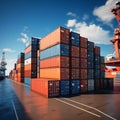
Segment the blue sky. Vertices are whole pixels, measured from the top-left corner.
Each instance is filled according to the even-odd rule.
[[[24,51],[25,46],[25,42],[27,41],[33,36],[40,38],[44,37],[46,35],[51,32],[58,27],[61,26],[68,28],[72,30],[81,34],[81,36],[87,37],[89,41],[93,41],[97,45],[101,47],[101,55],[105,56],[108,54],[113,53],[114,50],[112,45],[109,41],[113,35],[114,28],[118,27],[114,15],[110,12],[111,8],[115,5],[115,0],[0,0],[0,37],[1,41],[0,46],[0,55],[4,49],[5,53],[6,51],[6,59],[8,64],[7,67],[7,74],[9,73],[10,69],[12,69],[14,64],[16,61],[19,53]]]

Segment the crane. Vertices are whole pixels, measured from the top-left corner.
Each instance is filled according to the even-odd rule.
[[[5,77],[6,66],[7,64],[5,58],[5,52],[2,52],[2,58],[0,64],[0,80],[3,80]]]

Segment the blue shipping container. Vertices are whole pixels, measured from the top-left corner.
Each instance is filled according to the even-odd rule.
[[[80,94],[80,80],[71,80],[70,83],[70,94],[73,95]]]
[[[88,69],[88,79],[93,79],[94,77],[94,69]]]
[[[60,95],[63,96],[68,96],[70,93],[70,81],[68,80],[60,80]]]
[[[63,44],[58,44],[56,45],[51,47],[40,52],[40,60],[41,60],[53,57],[58,56],[69,56],[69,45]]]
[[[32,84],[31,83],[31,78],[24,78],[24,83],[28,85]]]
[[[70,39],[71,45],[74,45],[79,47],[80,45],[80,34],[73,32],[71,32],[70,35]]]

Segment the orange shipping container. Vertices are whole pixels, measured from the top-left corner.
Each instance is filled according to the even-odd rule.
[[[75,46],[71,46],[71,56],[74,57],[80,57],[80,56],[79,49],[80,51],[79,47]]]
[[[69,44],[70,30],[62,27],[57,28],[56,30],[49,34],[47,36],[42,39],[41,38],[40,45],[40,50],[43,50],[56,44],[61,43]]]
[[[31,90],[32,90],[43,95],[47,97],[55,97],[59,96],[59,81],[57,80],[41,79],[31,79]]]
[[[25,54],[29,53],[30,51],[31,53],[31,48],[32,48],[30,44],[24,51]]]
[[[69,80],[69,69],[67,68],[49,68],[45,69],[40,69],[40,78],[47,78],[59,80]]]
[[[50,58],[43,60],[40,61],[40,68],[44,68],[57,67],[69,67],[69,57],[59,56],[51,58]]]

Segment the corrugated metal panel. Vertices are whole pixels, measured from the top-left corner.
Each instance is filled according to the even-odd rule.
[[[80,69],[80,77],[81,81],[83,79],[88,79],[88,73],[87,69]]]
[[[40,60],[41,60],[53,57],[58,56],[69,56],[69,45],[62,44],[58,44],[56,45],[51,47],[47,49],[40,52]]]
[[[71,32],[70,35],[70,39],[71,45],[78,46],[79,48],[80,44],[80,34],[73,32]]]
[[[94,77],[94,69],[88,69],[88,79],[93,79]]]
[[[70,83],[70,94],[73,95],[80,94],[80,80],[71,80]]]
[[[80,51],[79,53],[80,49],[80,48],[76,46],[71,46],[71,50],[70,53],[72,57],[80,57]]]
[[[69,39],[70,35],[70,30],[62,27],[60,27],[54,31],[43,38],[41,39],[40,44],[40,50],[42,50],[47,49],[47,48],[55,45],[60,43],[69,44],[70,40],[69,42],[70,38]]]
[[[82,58],[86,58],[87,60],[88,56],[88,53],[86,48],[80,48],[80,57]]]
[[[79,58],[71,57],[71,62],[70,60],[71,64],[70,63],[71,67],[72,68],[80,68],[80,59]]]
[[[71,79],[79,79],[80,77],[80,70],[76,68],[77,69],[71,68],[70,70],[71,72],[71,76],[70,74]]]
[[[54,57],[46,59],[40,61],[40,68],[44,68],[57,67],[69,67],[69,57],[61,56],[56,56],[58,57]]]
[[[89,60],[82,58],[80,58],[80,68],[83,69],[87,69],[88,67],[88,63],[87,65],[88,61]]]
[[[59,80],[64,79],[65,81],[65,79],[68,80],[69,80],[69,69],[67,68],[47,68],[45,69],[40,69],[40,77],[43,78],[49,78]]]
[[[68,80],[60,80],[60,95],[62,96],[66,96],[70,94],[70,81]]]
[[[80,47],[85,48],[89,47],[88,46],[88,39],[84,37],[80,36]]]
[[[41,94],[47,97],[58,97],[59,95],[59,81],[55,80],[41,79],[32,79],[31,82],[31,89],[36,92]]]
[[[88,79],[88,91],[94,91],[94,79]]]
[[[86,79],[82,80],[80,80],[80,84],[81,86],[80,89],[81,87],[80,92],[83,93],[87,93],[88,91],[88,80]]]

